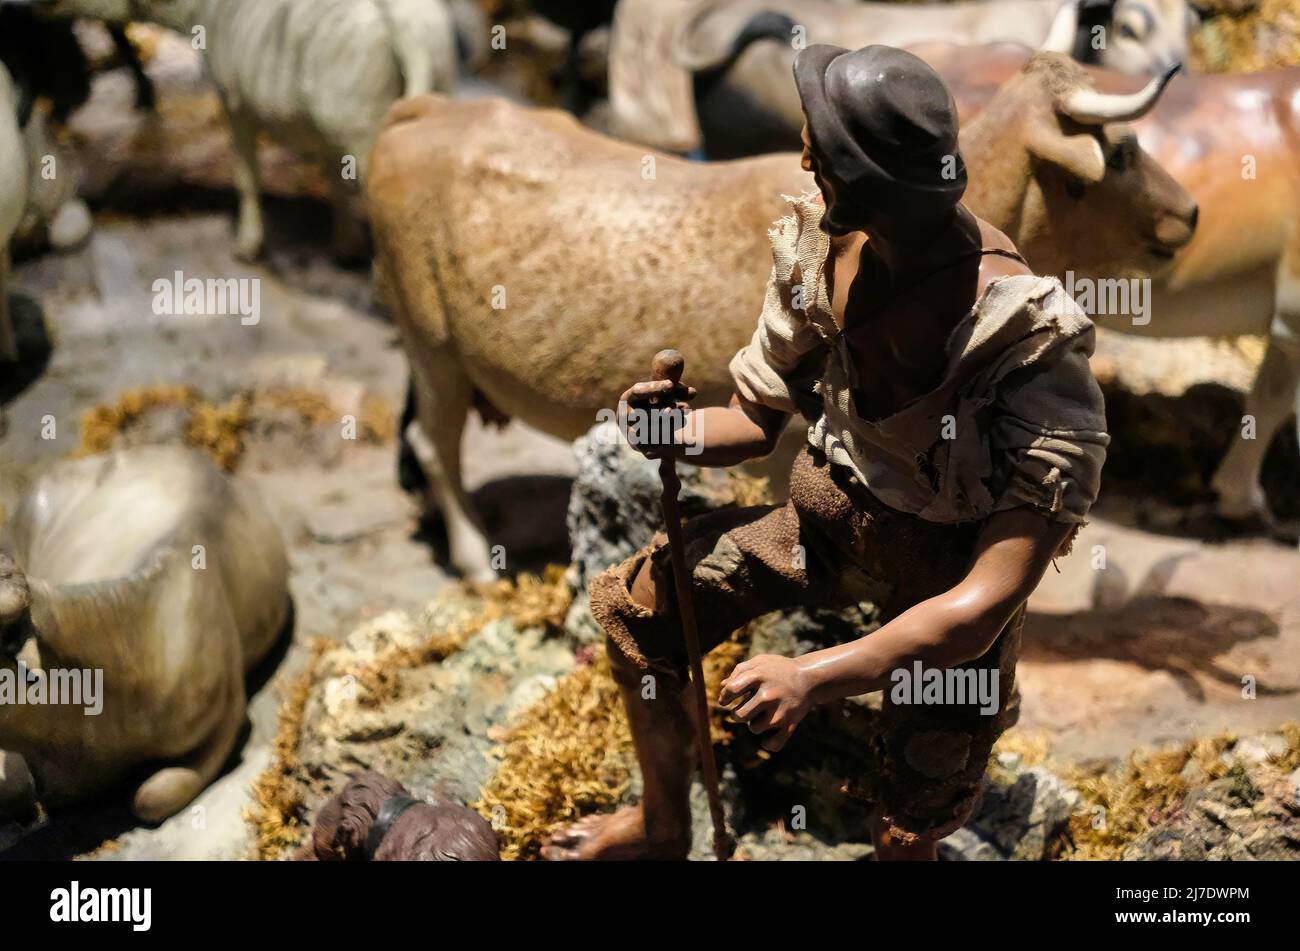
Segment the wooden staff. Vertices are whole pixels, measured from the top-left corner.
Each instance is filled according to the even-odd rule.
[[[726,861],[732,853],[732,843],[727,833],[710,733],[710,721],[700,646],[687,563],[678,496],[681,484],[676,469],[675,458],[670,455],[659,459],[659,469],[662,486],[661,505],[669,545],[675,588],[690,671],[691,692],[696,710],[696,736],[698,752],[713,825],[713,846],[719,861]],[[680,383],[684,368],[684,359],[680,352],[666,348],[655,355],[652,366],[652,380],[671,380],[674,388],[663,396],[651,398],[652,406],[665,399],[668,405],[656,407],[661,411],[673,411],[686,390]],[[674,435],[678,426],[675,419],[667,430]]]

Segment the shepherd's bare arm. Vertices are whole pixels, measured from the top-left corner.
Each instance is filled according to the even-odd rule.
[[[1072,526],[1050,520],[1029,508],[1018,508],[990,516],[980,534],[970,568],[964,578],[952,589],[914,606],[878,630],[860,639],[793,659],[763,654],[739,665],[723,685],[720,700],[726,704],[750,695],[735,713],[755,733],[773,733],[763,744],[769,750],[780,749],[811,706],[888,687],[893,672],[919,661],[927,668],[948,668],[979,658],[991,647],[1009,619],[1033,591]]]
[[[686,414],[684,424],[676,433],[673,444],[638,444],[635,425],[624,428],[629,444],[649,458],[655,459],[670,455],[697,466],[726,467],[769,454],[773,449],[788,417],[783,413],[746,400],[734,393],[728,407],[708,407],[692,411],[684,402],[676,406]],[[651,397],[668,392],[673,386],[668,380],[638,382],[622,395],[620,403],[633,409],[644,408]]]

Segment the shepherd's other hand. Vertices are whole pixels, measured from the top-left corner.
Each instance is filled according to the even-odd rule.
[[[731,713],[755,734],[769,734],[762,743],[763,748],[774,753],[783,748],[812,705],[810,679],[798,661],[776,655],[760,655],[738,665],[722,685],[718,702],[731,708]]]

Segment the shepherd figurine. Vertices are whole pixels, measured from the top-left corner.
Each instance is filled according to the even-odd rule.
[[[641,803],[607,815],[589,816],[554,835],[542,851],[546,859],[682,859],[691,846],[692,741],[709,729],[691,698],[687,673],[693,653],[677,619],[694,614],[701,651],[708,651],[753,618],[783,608],[874,603],[884,623],[870,634],[794,658],[760,654],[738,665],[722,685],[719,701],[778,754],[813,706],[882,689],[885,697],[867,752],[874,766],[862,780],[873,804],[870,830],[878,859],[934,859],[938,841],[966,823],[979,797],[992,744],[1016,718],[1015,670],[1026,601],[1054,557],[1066,554],[1097,495],[1107,442],[1101,392],[1090,370],[1094,326],[1055,279],[1034,276],[1008,238],[960,204],[966,183],[953,100],[933,70],[910,53],[879,45],[852,51],[819,44],[800,51],[793,70],[805,117],[803,167],[812,173],[819,192],[791,200],[793,213],[771,230],[774,267],[754,337],[730,362],[736,390],[728,407],[688,408],[693,391],[668,371],[628,388],[622,400],[632,408],[680,408],[680,427],[624,427],[629,443],[648,457],[724,467],[769,454],[793,413],[808,419],[807,442],[792,469],[788,503],[719,510],[685,522],[677,546],[664,537],[591,583],[591,600],[628,715],[645,786]]]

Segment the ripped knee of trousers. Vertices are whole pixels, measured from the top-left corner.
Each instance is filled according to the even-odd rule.
[[[680,638],[675,612],[669,607],[652,608],[639,603],[631,597],[631,585],[638,572],[651,556],[653,545],[597,576],[590,584],[590,603],[592,614],[606,634],[609,656],[616,680],[621,684],[637,681],[648,671],[684,680],[684,659],[678,658],[673,647]],[[657,578],[657,588],[662,591],[665,578]]]

